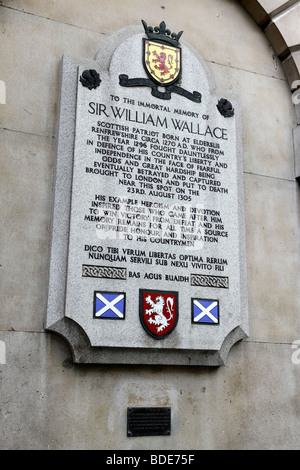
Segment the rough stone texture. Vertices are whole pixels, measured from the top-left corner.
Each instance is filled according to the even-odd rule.
[[[296,124],[289,83],[285,78],[279,60],[275,60],[269,42],[241,5],[231,1],[186,1],[182,13],[182,1],[155,1],[102,1],[100,9],[96,1],[46,2],[10,0],[1,2],[1,78],[7,87],[6,104],[0,106],[3,149],[2,153],[1,190],[1,244],[0,277],[1,307],[0,340],[6,344],[6,363],[0,366],[0,405],[1,449],[298,449],[300,365],[292,363],[291,343],[299,338],[299,188],[293,176],[292,132]],[[44,333],[42,324],[46,315],[50,229],[55,141],[59,80],[59,65],[62,54],[90,59],[95,56],[105,35],[127,26],[140,24],[142,18],[153,24],[164,19],[174,31],[184,29],[185,38],[206,60],[219,89],[236,91],[242,98],[244,143],[250,337],[230,350],[227,366],[214,369],[204,367],[94,366],[72,365],[68,344],[55,334]],[[172,435],[164,438],[126,438],[126,408],[140,405],[172,406]],[[278,90],[277,106],[273,103]],[[272,98],[267,102],[269,90]]]

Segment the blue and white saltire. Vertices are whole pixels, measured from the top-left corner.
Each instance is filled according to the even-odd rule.
[[[204,323],[219,324],[219,302],[216,300],[197,299],[193,299],[192,310],[192,319],[193,323]]]
[[[94,317],[98,318],[125,319],[125,293],[103,292],[95,292]]]

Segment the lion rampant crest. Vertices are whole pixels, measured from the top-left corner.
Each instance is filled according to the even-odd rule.
[[[161,73],[161,75],[164,75],[169,72],[169,71],[172,67],[173,59],[173,55],[169,54],[168,57],[168,64],[166,64],[167,59],[167,55],[163,52],[162,52],[158,55],[155,49],[152,54],[157,58],[151,60],[155,63],[155,67],[157,70],[158,68]]]
[[[155,301],[152,300],[150,294],[145,300],[152,308],[145,310],[145,314],[151,317],[147,320],[151,324],[155,324],[157,327],[157,331],[158,333],[162,331],[169,326],[169,322],[173,317],[173,306],[174,300],[172,297],[168,297],[166,301],[166,306],[164,298],[160,295],[156,297]],[[169,315],[168,319],[164,314],[164,309],[166,309]],[[154,318],[150,316],[154,313]]]
[[[180,75],[181,69],[181,49],[173,45],[160,43],[153,40],[144,40],[144,66],[148,74],[154,82],[159,85],[169,85],[177,81]]]

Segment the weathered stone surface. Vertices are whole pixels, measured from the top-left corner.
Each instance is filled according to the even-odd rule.
[[[23,14],[6,8],[2,8],[1,15],[3,24],[10,25],[1,39],[0,62],[6,65],[1,69],[1,78],[6,84],[6,105],[0,107],[0,120],[9,129],[46,136],[54,136],[56,131],[57,104],[59,99],[59,77],[58,60],[64,54],[74,55],[86,58],[94,56],[103,37],[100,33],[75,28],[69,25],[48,21],[37,16]]]
[[[291,128],[296,127],[295,109],[291,106],[292,100],[290,88],[286,81],[272,79],[268,77],[235,70],[215,64],[211,64],[210,67],[216,82],[217,90],[223,85],[225,91],[238,93],[242,97],[243,117],[243,123],[242,128],[243,134],[244,172],[249,173],[267,175],[271,177],[294,180],[294,172],[293,143],[291,139]],[[266,119],[265,109],[270,111],[275,120]],[[255,140],[255,151],[252,144]]]
[[[5,130],[1,130],[2,166],[2,177],[6,183],[0,185],[2,227],[0,231],[1,255],[1,276],[0,289],[1,307],[0,326],[1,330],[11,329],[29,331],[35,330],[40,332],[43,328],[44,316],[39,313],[46,307],[47,301],[46,293],[48,281],[40,273],[48,273],[48,257],[50,253],[49,234],[51,219],[51,195],[53,160],[53,143],[51,139],[44,137]]]
[[[259,341],[266,341],[267,337],[274,342],[291,342],[296,338],[300,337],[300,329],[297,319],[300,306],[297,293],[300,287],[299,278],[296,274],[299,254],[299,229],[298,222],[294,215],[299,213],[299,190],[293,181],[289,181],[254,175],[245,175],[245,201],[247,217],[246,221],[249,299],[249,316],[250,328],[252,337]],[[291,330],[291,324],[295,326]]]
[[[292,364],[292,355],[295,351],[290,344],[245,341],[233,348],[228,357],[227,366],[215,369],[205,367],[201,368],[148,367],[143,369],[124,366],[91,366],[73,365],[67,343],[55,335],[19,332],[5,332],[0,335],[6,346],[7,364],[0,366],[1,379],[5,385],[1,389],[2,425],[6,431],[0,445],[2,450],[77,450],[92,449],[112,450],[157,449],[163,452],[166,448],[181,449],[236,450],[269,449],[280,450],[299,449],[299,441],[294,432],[299,426],[299,401],[296,395],[300,385],[299,364]],[[133,441],[126,436],[126,406],[171,406],[171,436],[141,437]],[[218,417],[212,424],[212,411]]]

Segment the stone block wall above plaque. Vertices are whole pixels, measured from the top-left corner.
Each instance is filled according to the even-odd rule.
[[[71,346],[75,363],[114,363],[204,365],[218,366],[223,364],[232,345],[248,335],[241,129],[241,105],[238,97],[225,95],[216,90],[211,76],[203,60],[182,38],[182,32],[171,32],[163,21],[154,28],[143,21],[141,26],[126,29],[109,37],[94,60],[88,61],[66,57],[62,59],[60,114],[58,134],[57,161],[47,321],[46,329],[63,335]]]

